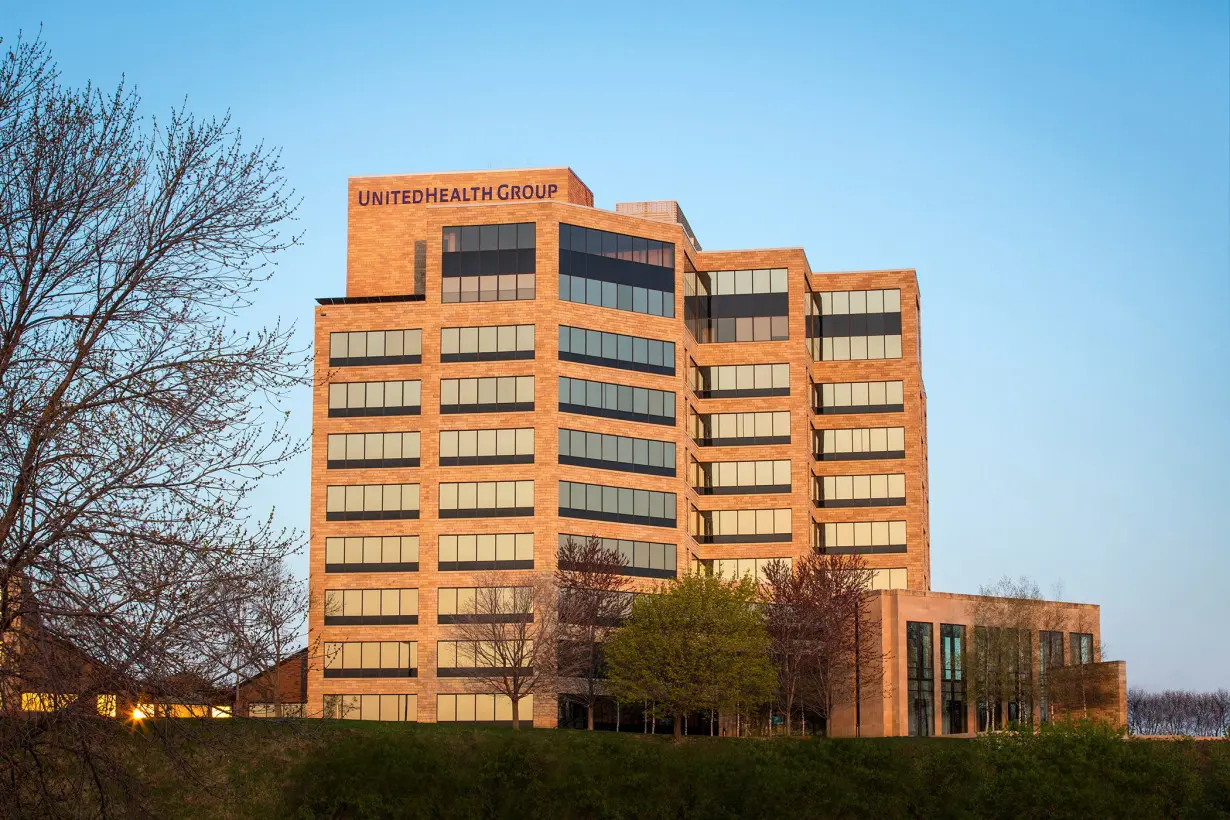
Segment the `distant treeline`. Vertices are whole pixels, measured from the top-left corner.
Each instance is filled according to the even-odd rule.
[[[1128,693],[1128,724],[1131,733],[1141,735],[1178,735],[1198,737],[1223,736],[1230,732],[1230,690],[1222,689],[1212,692],[1196,692],[1177,690],[1149,692],[1139,688],[1131,688]]]

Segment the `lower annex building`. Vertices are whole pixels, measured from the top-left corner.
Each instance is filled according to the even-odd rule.
[[[592,192],[569,168],[356,177],[349,180],[346,296],[317,299],[311,502],[311,641],[321,656],[307,671],[307,715],[426,721],[510,721],[510,705],[470,687],[455,624],[485,572],[552,573],[563,539],[599,535],[627,556],[627,573],[645,588],[702,564],[720,574],[757,573],[764,562],[820,551],[861,554],[875,573],[889,661],[882,697],[865,697],[859,720],[861,734],[968,732],[974,708],[954,689],[940,634],[953,647],[952,625],[930,621],[928,634],[903,619],[932,615],[962,624],[962,595],[931,599],[925,392],[921,372],[920,303],[916,273],[910,269],[830,273],[813,271],[802,248],[703,251],[675,201],[619,203],[614,212],[595,208]],[[541,695],[522,704],[521,718],[540,726],[557,726],[557,703]],[[1099,641],[1096,606],[1072,609],[1073,634]],[[903,663],[908,650],[919,656],[924,639],[932,664]],[[834,732],[854,732],[851,716],[834,720]]]

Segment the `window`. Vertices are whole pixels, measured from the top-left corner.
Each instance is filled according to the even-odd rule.
[[[479,694],[437,694],[437,722],[467,722],[512,724],[512,701],[505,695]],[[519,721],[533,722],[533,695],[527,695],[517,702],[517,713]]]
[[[788,278],[786,269],[761,269],[755,270],[700,272],[686,272],[684,276],[684,308],[685,324],[694,339],[701,343],[753,342],[787,340],[789,336],[789,315]]]
[[[673,342],[592,330],[561,325],[559,329],[559,359],[563,360],[663,375],[675,375],[675,346]]]
[[[439,518],[451,518],[532,516],[534,512],[533,491],[534,481],[499,481],[487,482],[442,483],[439,486]]]
[[[1089,664],[1094,662],[1093,633],[1070,633],[1070,663],[1077,665]]]
[[[370,589],[326,590],[324,601],[324,625],[329,626],[360,625],[406,625],[418,623],[418,589],[395,588],[391,589]]]
[[[419,570],[419,536],[402,536],[326,537],[326,573],[372,572],[410,572]]]
[[[503,672],[511,673],[520,667],[525,675],[531,672],[531,668],[501,665],[501,660],[510,655],[519,658],[530,651],[529,642],[506,649],[497,644],[468,641],[437,641],[437,665],[436,674],[438,678],[459,677],[484,677]]]
[[[278,718],[277,704],[270,702],[249,702],[248,707],[248,717],[257,718]],[[289,718],[306,718],[306,704],[301,702],[281,702],[282,717]]]
[[[693,363],[690,367],[690,386],[698,398],[755,397],[785,396],[790,394],[789,364],[724,365],[718,366],[698,366]]]
[[[534,533],[502,533],[497,534],[478,534],[440,535],[438,542],[438,571],[460,571],[534,569]]]
[[[941,624],[941,662],[942,734],[963,734],[968,731],[967,724],[966,683],[964,676],[964,659],[965,627],[961,625]]]
[[[781,562],[787,567],[791,567],[793,562],[792,558],[788,556],[773,558],[734,558],[705,560],[700,563],[710,570],[714,576],[729,579],[734,579],[742,577],[751,577],[759,583],[766,581],[765,572],[766,568],[773,562]]]
[[[900,289],[829,292],[820,292],[820,314],[818,318],[821,360],[828,361],[902,358]]]
[[[437,623],[442,624],[475,623],[527,623],[533,621],[533,589],[528,587],[487,587],[483,588],[439,588],[438,593]]]
[[[676,457],[675,444],[671,442],[605,434],[561,428],[559,432],[559,463],[572,465],[637,473],[670,476],[676,476]]]
[[[875,474],[869,475],[815,477],[816,506],[829,508],[848,507],[901,506],[906,503],[904,474]]]
[[[878,428],[828,429],[814,431],[814,444],[816,458],[827,461],[838,460],[861,460],[891,458],[898,459],[905,457],[904,427],[884,427]]]
[[[1064,663],[1063,633],[1060,631],[1040,630],[1040,648],[1039,685],[1040,691],[1040,715],[1042,721],[1050,720],[1047,685],[1048,672],[1051,668],[1062,667]]]
[[[400,381],[337,383],[329,384],[329,403],[328,416],[333,417],[419,415],[421,411],[421,382],[417,380]]]
[[[907,678],[909,703],[908,732],[909,736],[932,736],[934,726],[934,682],[932,649],[933,625],[929,623],[906,622],[907,640]]]
[[[692,480],[694,489],[701,494],[714,494],[785,493],[791,491],[790,460],[760,461],[692,462],[693,471]]]
[[[419,518],[419,484],[374,484],[370,485],[332,485],[327,487],[326,508],[326,520],[336,521],[349,520],[391,520]]]
[[[674,244],[635,237],[560,223],[559,296],[561,300],[658,316],[673,317],[675,313],[674,300]]]
[[[418,467],[420,463],[420,433],[413,432],[329,434],[327,438],[327,469],[350,468],[379,468]]]
[[[814,412],[822,414],[838,414],[900,412],[904,411],[903,382],[899,381],[873,382],[837,383],[816,385],[814,395]]]
[[[421,362],[421,329],[408,329],[404,330],[386,330],[335,332],[330,334],[329,366],[359,366],[397,364],[416,364]]]
[[[535,223],[443,227],[442,268],[442,303],[505,301],[534,299],[536,288]]]
[[[323,717],[327,719],[339,719],[381,721],[417,721],[417,694],[324,694],[323,699]]]
[[[877,554],[902,553],[907,551],[906,530],[906,520],[894,521],[830,522],[815,525],[819,540],[815,545],[820,552],[827,554]]]
[[[487,412],[515,412],[532,411],[534,407],[534,376],[517,376],[513,377],[495,377],[441,380],[441,414]]]
[[[792,540],[791,512],[790,508],[766,509],[702,511],[692,509],[692,535],[698,543],[740,543],[787,542]]]
[[[773,412],[690,414],[692,422],[691,433],[698,446],[736,446],[790,444],[790,415],[788,411]]]
[[[410,641],[364,641],[360,642],[325,642],[324,647],[324,678],[364,678],[417,677],[417,643]]]
[[[440,431],[439,461],[441,466],[519,464],[532,464],[534,460],[534,428],[508,428],[500,429]]]
[[[618,574],[635,577],[659,578],[664,579],[677,577],[676,545],[672,544],[602,537],[599,539],[603,549],[616,552],[626,560]],[[578,543],[584,543],[588,536],[560,533],[558,546],[562,550],[569,538]],[[561,562],[560,568],[566,570],[576,568]]]
[[[675,396],[673,392],[565,377],[559,377],[559,411],[616,419],[674,426],[675,422]]]
[[[872,569],[872,590],[908,589],[908,574],[906,568],[891,568],[889,569]]]
[[[667,527],[676,527],[676,493],[564,481],[559,483],[559,516],[605,521]]]
[[[535,348],[535,325],[502,325],[495,326],[441,328],[441,362],[465,362],[533,359]]]

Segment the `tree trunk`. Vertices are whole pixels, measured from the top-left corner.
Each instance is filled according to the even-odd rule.
[[[510,698],[512,705],[512,722],[514,730],[519,730],[519,704],[520,698],[514,699]]]
[[[792,728],[793,689],[788,689],[786,693],[785,714],[785,732],[787,737],[791,736]]]
[[[587,706],[587,731],[594,731],[594,706],[591,701]]]
[[[676,741],[681,741],[682,735],[683,715],[680,713],[676,713],[673,723],[673,736]]]

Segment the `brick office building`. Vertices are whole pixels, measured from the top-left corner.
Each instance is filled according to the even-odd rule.
[[[921,374],[920,303],[914,270],[816,273],[801,248],[704,251],[675,202],[620,203],[614,212],[594,208],[592,192],[569,168],[351,178],[348,186],[347,295],[317,300],[311,508],[311,633],[324,658],[308,674],[307,712],[402,720],[499,720],[511,717],[507,704],[468,688],[451,623],[484,570],[551,573],[563,537],[596,535],[616,541],[639,585],[676,577],[698,563],[724,574],[758,571],[759,563],[816,549],[862,554],[876,574],[876,588],[927,592],[930,588],[925,390]],[[522,714],[539,726],[556,725],[555,700],[541,697]]]

